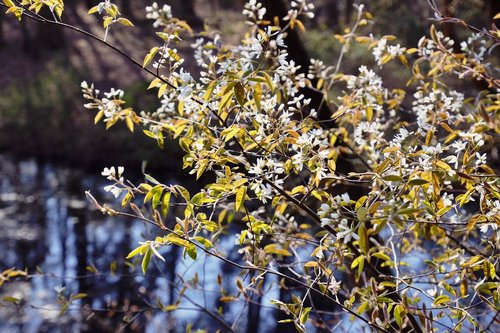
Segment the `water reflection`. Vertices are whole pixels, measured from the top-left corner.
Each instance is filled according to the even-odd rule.
[[[194,327],[211,327],[210,332],[220,328],[222,332],[227,331],[221,323],[202,310],[207,308],[215,314],[220,308],[224,320],[230,323],[236,320],[238,324],[233,328],[238,332],[269,332],[275,330],[275,311],[268,300],[280,297],[273,277],[266,277],[266,296],[253,298],[256,305],[247,306],[242,302],[223,303],[219,301],[221,287],[229,294],[236,292],[234,282],[236,273],[232,267],[213,258],[202,258],[195,262],[184,258],[177,246],[165,250],[166,265],[156,259],[145,277],[139,268],[125,263],[124,257],[140,241],[155,231],[140,222],[106,217],[88,207],[83,194],[86,189],[99,189],[105,186],[101,178],[87,175],[80,171],[55,167],[49,164],[39,164],[33,160],[17,161],[0,155],[0,272],[12,267],[20,269],[27,268],[30,278],[11,281],[0,287],[0,332],[184,332],[187,323],[194,323]],[[158,311],[159,302],[165,306],[175,303],[182,288],[182,282],[192,279],[196,274],[198,282],[195,290],[188,291],[174,312]],[[237,258],[233,237],[220,239],[225,256]],[[88,296],[72,301],[66,313],[60,315],[62,303],[60,297],[67,297],[83,292]],[[92,194],[101,199],[105,194],[94,190]],[[218,274],[222,276],[222,285],[216,283]],[[8,302],[7,296],[16,298],[17,302]],[[59,296],[55,290],[65,288]]]

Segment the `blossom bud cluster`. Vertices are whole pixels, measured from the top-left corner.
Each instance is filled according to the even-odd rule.
[[[93,101],[85,104],[84,107],[88,109],[98,109],[100,117],[102,116],[104,122],[113,122],[119,119],[124,119],[123,108],[122,110],[121,104],[123,103],[122,99],[124,94],[124,90],[112,88],[109,92],[105,92],[104,95],[106,97],[99,98],[99,90],[94,88],[93,83],[89,86],[86,81],[81,82],[81,86],[84,98]]]

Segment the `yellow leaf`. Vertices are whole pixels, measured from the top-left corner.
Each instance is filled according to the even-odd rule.
[[[441,169],[446,170],[446,171],[451,170],[451,167],[446,163],[440,160],[436,160],[434,163],[435,165]]]
[[[148,248],[148,244],[144,244],[140,246],[133,250],[127,255],[126,259],[129,259],[139,254],[144,254],[145,250]]]
[[[317,267],[318,265],[318,263],[314,261],[308,261],[310,262],[306,262],[304,265],[304,267]]]
[[[99,111],[96,115],[94,119],[94,124],[97,124],[99,121],[104,115],[104,110],[100,110],[102,111]]]
[[[360,227],[358,229],[358,236],[360,237],[359,241],[359,245],[362,251],[362,252],[366,254],[368,251],[369,245],[367,231],[364,223],[361,223]],[[363,206],[358,212],[362,210],[365,211],[366,211]]]
[[[302,32],[305,32],[306,30],[304,26],[300,20],[295,20],[295,22],[299,28]]]
[[[246,186],[241,186],[236,193],[235,210],[238,211],[240,210],[243,205],[245,198],[246,194],[246,190],[247,190]]]
[[[158,98],[162,97],[164,94],[167,88],[169,87],[168,84],[163,84],[161,85],[160,86],[158,92]]]
[[[451,301],[449,297],[450,296],[445,295],[441,295],[437,297],[436,297],[433,303],[436,305],[438,305],[448,303]]]
[[[3,0],[4,3],[9,7],[15,7],[15,4],[10,0]]]
[[[126,117],[125,120],[127,126],[130,131],[133,132],[134,130],[134,124],[131,118],[132,117]]]
[[[156,87],[162,83],[162,82],[161,78],[155,78],[154,81],[153,79],[147,89],[149,90],[150,89]]]
[[[273,254],[285,256],[291,256],[291,254],[288,250],[284,249],[278,247],[278,244],[269,244],[264,247],[264,252],[268,254]]]
[[[88,12],[88,14],[93,14],[97,12],[98,12],[98,6],[95,6],[91,8]]]
[[[262,72],[263,75],[270,90],[273,91],[274,91],[274,87],[273,82],[270,76],[266,72]]]
[[[224,107],[228,104],[232,97],[235,91],[231,90],[223,96],[219,104],[219,112],[221,112]]]
[[[262,89],[260,83],[256,83],[258,84],[255,84],[254,91],[253,95],[256,106],[259,111],[261,110],[261,103]]]
[[[125,18],[120,18],[116,21],[121,24],[126,26],[130,26],[130,27],[134,26],[132,22],[129,20]]]
[[[143,63],[143,68],[150,62],[158,51],[159,49],[159,47],[153,47],[150,51],[145,57]]]
[[[103,27],[106,28],[111,24],[112,24],[113,20],[113,17],[109,16],[105,18],[103,23]]]
[[[242,129],[243,128],[235,127],[230,127],[222,131],[221,135],[225,137],[225,142],[227,142],[237,135]]]
[[[211,81],[207,88],[207,89],[203,97],[204,100],[207,101],[209,100],[215,87],[217,83],[217,80],[212,80],[214,81]]]

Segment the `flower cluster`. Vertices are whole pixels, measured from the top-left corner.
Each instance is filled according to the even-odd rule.
[[[101,174],[101,175],[114,182],[112,185],[108,185],[104,187],[104,190],[113,194],[115,198],[119,197],[121,193],[125,190],[124,185],[124,179],[123,177],[124,167],[120,166],[117,169],[113,166],[109,168],[105,167]]]
[[[256,1],[257,0],[249,0],[249,1],[245,3],[244,8],[242,12],[243,15],[248,17],[251,21],[247,22],[252,25],[261,20],[263,20],[264,16],[266,12],[266,8],[262,6],[262,4],[261,3]]]
[[[484,62],[483,61],[486,53],[488,49],[488,43],[487,39],[483,38],[482,34],[478,33],[474,33],[469,36],[467,40],[460,43],[460,49],[466,54],[467,58],[472,59],[478,63]]]
[[[172,13],[171,6],[165,4],[160,8],[158,4],[155,1],[151,6],[147,6],[146,9],[146,18],[153,20],[154,20],[153,26],[156,28],[162,26],[167,25],[169,22],[173,17]]]
[[[394,58],[402,56],[406,50],[406,48],[400,46],[400,44],[394,45],[387,45],[387,38],[384,37],[379,40],[374,48],[373,47],[372,53],[378,65],[382,66],[385,63],[389,61]]]
[[[306,0],[293,0],[291,3],[291,8],[283,19],[283,20],[292,22],[297,19],[300,15],[304,15],[308,18],[314,18],[314,12],[313,14],[314,7],[315,9],[314,4],[310,3],[309,2],[308,4]]]

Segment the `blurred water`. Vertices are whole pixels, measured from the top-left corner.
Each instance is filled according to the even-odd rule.
[[[147,275],[143,275],[139,265],[126,264],[125,257],[139,242],[159,231],[138,221],[107,217],[92,209],[85,200],[84,191],[90,188],[97,199],[112,200],[99,190],[105,185],[104,179],[78,171],[35,162],[34,160],[17,161],[0,155],[0,272],[10,268],[27,269],[29,277],[6,282],[0,289],[0,332],[144,332],[184,332],[187,323],[194,323],[194,327],[222,328],[221,324],[203,311],[203,307],[215,313],[220,308],[226,321],[231,323],[237,318],[236,332],[245,332],[248,322],[257,318],[258,332],[275,331],[276,313],[268,300],[281,296],[276,288],[271,288],[261,300],[261,306],[251,314],[243,302],[223,303],[219,301],[221,286],[229,293],[236,291],[234,268],[215,259],[201,257],[196,262],[182,256],[182,251],[175,247],[162,251],[167,263],[154,259]],[[195,289],[188,291],[175,312],[163,312],[158,309],[159,300],[163,305],[174,304],[184,281],[193,278],[196,273],[199,281]],[[56,289],[63,288],[62,295],[67,298],[78,293],[86,293],[87,297],[73,301],[64,315],[59,315],[61,307]],[[233,237],[221,238],[219,246],[229,258],[237,258]],[[20,300],[14,304],[4,297],[14,297]],[[269,286],[276,280],[269,276],[265,284]],[[217,274],[222,276],[222,286],[217,285]]]

